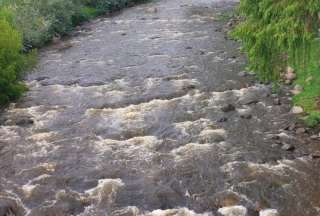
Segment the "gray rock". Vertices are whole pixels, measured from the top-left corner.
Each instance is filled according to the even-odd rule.
[[[286,129],[287,130],[292,131],[296,128],[296,124],[294,123],[290,124]]]
[[[247,105],[254,104],[259,102],[259,98],[262,97],[257,93],[259,92],[253,91],[252,92],[248,92],[244,95],[238,100],[238,103],[242,105]]]
[[[296,114],[300,114],[304,112],[303,108],[299,106],[294,106],[293,108],[292,106],[291,113]]]
[[[273,104],[276,105],[281,105],[281,100],[279,98],[275,98],[273,101]]]
[[[283,132],[279,133],[281,134],[275,135],[279,138],[277,139],[286,140],[290,140],[292,137],[287,134]]]
[[[296,134],[302,134],[306,133],[306,129],[304,128],[299,128],[297,129],[296,130]]]

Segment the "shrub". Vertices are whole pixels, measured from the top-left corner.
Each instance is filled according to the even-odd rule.
[[[72,1],[58,0],[40,0],[42,1],[35,0],[36,8],[40,8],[39,9],[40,12],[43,17],[50,22],[50,32],[51,34],[56,33],[63,35],[72,30],[74,25],[73,22],[73,16],[80,12],[81,5],[77,4]]]
[[[52,35],[49,34],[50,29],[51,25],[50,21],[45,18],[47,17],[42,16],[40,11],[38,7],[36,7],[28,1],[20,1],[13,4],[7,4],[1,8],[2,13],[2,17],[6,20],[20,32],[21,32],[23,38],[24,46],[28,48],[33,47],[38,47],[43,46],[46,42],[50,40]]]
[[[1,18],[0,23],[0,30],[1,28],[0,35],[0,105],[3,105],[11,100],[17,99],[23,92],[25,88],[21,83],[17,81],[24,67],[26,60],[24,56],[20,53],[22,48],[22,40],[21,36],[17,31],[12,28],[8,22]]]

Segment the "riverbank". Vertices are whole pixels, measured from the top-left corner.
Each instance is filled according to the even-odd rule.
[[[256,4],[252,1],[241,0],[238,10],[241,20],[232,32],[232,36],[242,42],[242,49],[246,54],[248,58],[248,66],[249,70],[255,72],[260,80],[264,82],[274,82],[276,87],[278,82],[283,83],[292,87],[291,91],[294,96],[293,105],[296,105],[295,110],[301,114],[302,118],[309,127],[316,127],[320,122],[320,80],[320,70],[319,55],[320,47],[319,38],[320,18],[318,12],[320,9],[320,3],[317,1],[296,1],[280,3],[275,1],[271,3],[267,0],[262,0],[260,4]]]

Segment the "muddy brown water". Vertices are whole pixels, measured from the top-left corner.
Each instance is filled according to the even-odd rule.
[[[221,214],[239,216],[267,215],[265,209],[273,209],[283,216],[320,216],[320,165],[318,160],[310,158],[309,154],[319,148],[319,142],[295,136],[292,131],[284,130],[296,120],[289,112],[290,104],[287,97],[281,95],[282,105],[274,105],[270,86],[255,84],[249,79],[237,75],[244,68],[245,60],[239,53],[239,44],[226,38],[224,31],[227,22],[220,18],[227,16],[236,5],[237,1],[199,0],[162,0],[130,8],[111,18],[101,18],[86,25],[70,39],[62,43],[42,50],[38,68],[25,78],[30,90],[22,100],[12,105],[1,115],[0,138],[0,215],[59,216],[95,216],[110,215],[123,216],[146,215],[154,216],[179,215],[217,215]],[[290,144],[295,148],[283,149],[283,144]],[[72,44],[67,50],[63,44]],[[221,108],[230,109],[225,113]]]

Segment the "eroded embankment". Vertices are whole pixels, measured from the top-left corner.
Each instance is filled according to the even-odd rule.
[[[84,216],[99,215],[219,215],[231,215],[232,211],[239,215],[272,215],[277,210],[283,216],[319,216],[320,167],[318,159],[309,155],[319,149],[319,141],[309,139],[307,134],[297,136],[293,127],[294,117],[290,112],[290,102],[287,96],[272,95],[271,87],[252,83],[251,78],[238,76],[245,61],[238,53],[238,45],[226,38],[223,32],[224,23],[219,17],[233,8],[236,3],[231,1],[197,0],[164,0],[132,8],[112,18],[102,18],[83,27],[74,38],[43,50],[38,69],[26,78],[31,91],[18,103],[13,105],[2,114],[0,132],[1,191],[0,196],[0,216],[10,212],[16,215],[79,215]]]

